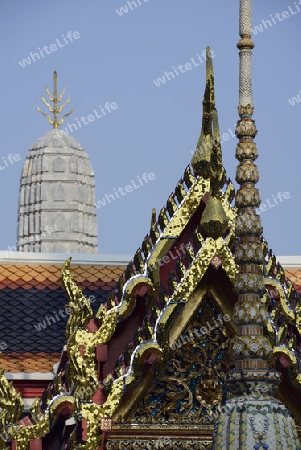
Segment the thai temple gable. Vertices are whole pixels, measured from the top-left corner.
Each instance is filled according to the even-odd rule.
[[[300,449],[297,424],[301,426],[301,325],[300,320],[301,298],[262,236],[262,226],[256,210],[261,201],[256,186],[259,177],[255,161],[258,155],[254,140],[257,130],[252,118],[253,110],[251,79],[251,0],[240,0],[240,90],[237,157],[239,161],[236,176],[239,187],[236,193],[222,165],[222,155],[214,88],[214,76],[210,49],[207,48],[206,75],[201,132],[192,160],[159,214],[153,210],[150,230],[132,259],[126,264],[122,261],[96,261],[96,255],[84,255],[80,261],[69,257],[69,246],[83,253],[97,250],[88,231],[78,230],[58,237],[63,246],[60,260],[49,252],[48,262],[42,261],[43,253],[22,263],[14,261],[10,266],[3,264],[0,295],[12,295],[11,309],[17,314],[28,307],[27,318],[20,318],[20,329],[26,338],[14,355],[6,351],[1,357],[2,367],[11,367],[10,377],[5,377],[3,369],[0,374],[0,450],[64,450],[179,449],[231,450],[244,449]],[[36,211],[30,199],[37,195],[39,182],[53,197],[50,201],[58,205],[65,194],[64,177],[75,182],[81,176],[88,179],[91,201],[82,211],[93,216],[92,200],[94,189],[93,171],[88,158],[79,143],[58,129],[60,123],[55,74],[54,79],[54,117],[46,116],[55,127],[34,145],[25,163],[20,198],[20,211],[32,218],[22,228],[19,238],[26,239],[41,226],[42,211]],[[59,320],[47,327],[40,343],[38,333],[26,334],[39,319],[39,308],[44,317],[56,314],[64,304],[68,315],[64,322]],[[34,391],[26,356],[39,374],[46,359],[49,378]],[[57,249],[58,241],[42,238],[39,244],[24,243],[24,252],[31,250],[38,252]],[[45,164],[57,181],[55,189],[48,188],[47,177],[40,183],[37,168]],[[28,388],[39,397],[29,407],[18,392],[25,393]],[[86,233],[83,248],[75,247],[80,233]],[[4,321],[13,316],[8,306],[4,313]],[[14,379],[14,371],[22,380]]]
[[[96,205],[94,173],[88,155],[80,144],[71,136],[58,128],[73,110],[59,119],[58,115],[69,101],[70,97],[60,106],[65,89],[58,97],[57,92],[57,75],[54,71],[54,93],[50,94],[48,87],[46,90],[53,107],[41,96],[42,100],[52,114],[54,118],[38,109],[53,124],[53,129],[34,143],[28,152],[21,175],[18,218],[17,250],[27,252],[64,253],[97,253],[97,228]]]

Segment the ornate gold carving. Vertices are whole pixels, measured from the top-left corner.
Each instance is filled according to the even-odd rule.
[[[251,293],[249,292],[261,294],[264,292],[264,288],[262,276],[263,275],[251,273],[247,274],[243,273],[239,273],[236,277],[235,282],[235,287],[238,293]]]
[[[242,303],[236,303],[234,307],[234,311],[233,320],[237,325],[242,324],[258,324],[265,325],[267,322],[267,317],[268,317],[266,309],[262,307],[260,300],[256,302],[244,300]]]
[[[255,138],[257,131],[255,123],[255,121],[248,116],[242,116],[241,120],[237,122],[235,133],[238,138]]]
[[[164,256],[169,250],[175,241],[187,224],[191,217],[198,207],[205,193],[209,191],[210,185],[209,180],[206,180],[201,177],[195,178],[188,167],[187,167],[184,174],[185,185],[190,189],[186,192],[183,186],[183,182],[179,182],[176,189],[176,194],[181,201],[181,207],[177,207],[169,221],[164,207],[159,215],[159,224],[161,220],[161,228],[162,232],[150,252],[147,264],[148,266],[149,275],[152,279],[155,287],[158,288],[159,284],[159,278],[160,264]]]
[[[228,204],[228,208],[230,208],[233,213],[233,209],[229,207],[231,206],[230,205],[233,200],[235,196],[235,189],[231,181],[228,180],[226,183],[228,184],[228,186],[226,190],[224,198],[226,199]]]
[[[162,234],[161,239],[170,238],[179,236],[182,231],[190,218],[195,211],[199,205],[206,192],[210,191],[209,190],[209,181],[199,177],[198,179],[194,179],[192,184],[180,208],[176,212],[173,216],[172,219]]]
[[[63,284],[69,299],[69,305],[75,305],[75,309],[70,315],[69,321],[72,323],[72,328],[68,322],[69,328],[69,332],[67,335],[67,348],[69,356],[71,369],[71,381],[74,387],[74,397],[76,400],[76,413],[79,418],[87,420],[87,443],[85,448],[93,450],[100,445],[100,438],[99,427],[101,418],[110,418],[115,412],[120,402],[124,388],[124,380],[122,376],[119,380],[105,380],[106,389],[108,394],[106,399],[102,405],[96,405],[92,400],[92,396],[98,387],[98,374],[95,354],[97,346],[107,343],[111,338],[116,328],[117,320],[118,306],[112,309],[107,311],[103,305],[100,306],[96,316],[97,318],[98,329],[93,332],[89,331],[86,326],[91,317],[92,312],[87,300],[84,297],[81,290],[76,285],[70,272],[70,259],[66,261],[62,271]],[[84,305],[85,311],[78,310],[78,304]],[[118,288],[122,289],[122,283]]]
[[[53,128],[57,128],[63,123],[65,118],[72,114],[75,108],[72,108],[70,112],[66,114],[59,119],[58,118],[58,114],[62,112],[63,108],[71,101],[69,96],[66,101],[58,108],[58,103],[60,103],[65,93],[65,87],[59,96],[57,94],[57,73],[58,72],[54,71],[53,76],[54,92],[52,96],[47,86],[45,89],[48,95],[49,99],[53,104],[53,107],[47,102],[43,96],[41,96],[41,101],[45,104],[49,111],[49,112],[53,114],[53,118],[48,114],[44,113],[38,106],[37,109],[42,115],[46,116],[48,120],[53,126]]]
[[[223,399],[223,388],[219,381],[219,375],[215,367],[209,366],[200,381],[197,385],[195,391],[195,395],[200,404],[208,410],[212,409],[216,406],[220,405]]]
[[[260,200],[259,191],[250,184],[244,184],[239,190],[236,195],[236,206],[239,208],[254,207],[258,208],[260,204]]]
[[[201,249],[196,256],[192,264],[177,287],[172,296],[171,301],[186,299],[188,299],[207,270],[211,260],[217,254],[223,261],[223,267],[231,280],[233,281],[237,272],[237,268],[233,256],[221,237],[216,240],[212,238],[208,238]]]
[[[154,207],[152,210],[151,218],[151,222],[150,227],[152,228],[156,223],[156,210]]]
[[[51,424],[55,423],[57,412],[63,406],[69,405],[72,412],[74,399],[69,396],[63,396],[54,398],[50,403],[44,414],[37,414],[34,418],[38,421],[33,425],[25,426],[18,423],[19,416],[22,412],[24,407],[21,397],[16,392],[10,383],[9,384],[2,372],[1,376],[0,385],[1,394],[5,392],[6,405],[2,416],[0,414],[0,420],[1,434],[5,439],[6,442],[18,441],[17,448],[21,450],[27,450],[28,446],[30,440],[40,438],[46,435],[50,430]],[[8,448],[1,438],[0,443],[0,449],[3,450]],[[2,417],[5,417],[5,421],[2,423]]]
[[[251,115],[252,116],[254,112],[254,107],[251,105],[249,104],[245,106],[241,105],[238,108],[238,112],[239,116],[247,115]]]
[[[155,450],[163,450],[161,449],[170,450],[176,449],[181,450],[211,450],[212,446],[212,441],[205,438],[203,439],[187,439],[179,440],[178,438],[166,437],[163,436],[159,438],[151,435],[148,439],[138,439],[133,436],[132,435],[132,439],[127,438],[127,439],[122,438],[118,439],[109,439],[105,447],[109,450],[122,450],[126,449],[137,450],[146,450],[150,449]]]
[[[258,155],[258,153],[257,148],[255,143],[251,141],[245,141],[237,144],[236,151],[236,157],[239,161],[246,160],[253,160],[257,159]],[[237,170],[240,167],[238,166]]]
[[[69,300],[69,303],[66,307],[70,313],[69,318],[66,329],[66,335],[67,339],[70,337],[72,332],[75,327],[79,327],[84,328],[89,320],[91,320],[93,316],[92,307],[91,309],[90,302],[84,296],[81,289],[80,290],[74,281],[73,277],[70,272],[70,265],[71,257],[65,263],[62,269],[62,280],[65,291]]]
[[[206,207],[201,219],[201,226],[206,235],[217,239],[221,236],[223,236],[227,230],[228,226],[228,219],[223,207],[223,205],[220,198],[209,195],[207,202]]]
[[[153,284],[151,280],[147,276],[141,275],[137,275],[126,283],[123,288],[123,292],[120,298],[120,304],[118,307],[118,312],[120,319],[124,319],[126,317],[131,314],[136,304],[136,294],[139,289],[142,285],[148,288],[150,295],[153,291]]]
[[[242,262],[247,263],[262,263],[263,257],[262,249],[261,246],[254,242],[250,242],[248,243],[244,243],[236,244],[235,250],[236,254],[236,262],[238,263]]]
[[[246,235],[250,235],[254,234],[259,236],[262,232],[263,228],[262,227],[261,221],[259,216],[255,214],[255,213],[254,209],[253,211],[249,211],[249,213],[244,213],[237,215],[236,220],[236,236],[240,237]]]
[[[236,336],[233,343],[233,356],[237,359],[242,359],[242,357],[248,359],[255,359],[259,358],[264,359],[268,358],[272,350],[269,340],[263,336],[254,336],[245,335],[241,336]]]
[[[201,226],[206,235],[216,239],[224,235],[228,228],[228,217],[225,212],[222,197],[221,189],[225,181],[225,172],[222,166],[222,160],[220,140],[220,135],[218,123],[217,112],[215,107],[214,88],[214,76],[212,62],[210,55],[210,48],[207,46],[206,61],[206,85],[203,102],[203,118],[201,134],[197,147],[192,158],[192,166],[196,174],[210,180],[210,194],[206,203],[206,207],[201,219]]]
[[[295,314],[291,307],[287,304],[287,301],[285,293],[283,288],[279,282],[270,278],[264,278],[263,281],[265,286],[267,287],[272,286],[278,294],[279,295],[275,296],[277,303],[279,309],[280,307],[281,311],[281,312],[289,323],[293,323],[295,319]]]
[[[240,165],[238,166],[236,172],[236,181],[239,183],[248,182],[257,183],[259,180],[259,175],[257,166],[251,161],[247,161]]]
[[[7,442],[12,435],[12,429],[15,436],[18,434],[21,427],[17,425],[13,426],[12,425],[10,429],[6,429],[8,424],[17,424],[20,416],[24,409],[24,404],[20,394],[16,392],[13,386],[6,378],[4,374],[4,370],[0,369],[0,431],[1,437],[7,436]],[[0,449],[3,450],[7,448],[7,447],[4,443],[3,439],[0,439]]]
[[[244,48],[253,49],[255,45],[253,41],[250,39],[251,38],[246,36],[241,39],[240,40],[237,44],[237,48],[241,50],[246,49]],[[252,110],[252,112],[251,115],[253,112]]]
[[[213,423],[212,413],[221,402],[225,394],[223,389],[224,367],[233,364],[229,358],[227,351],[229,342],[229,331],[226,327],[225,323],[218,321],[218,311],[208,298],[201,308],[197,311],[186,332],[178,337],[177,341],[173,345],[173,351],[163,372],[157,376],[155,385],[151,387],[141,403],[132,412],[127,418],[123,418],[122,423],[129,423],[142,424],[143,428],[147,424],[179,423],[188,424],[201,423],[208,424]],[[202,330],[207,323],[208,335],[202,336]]]

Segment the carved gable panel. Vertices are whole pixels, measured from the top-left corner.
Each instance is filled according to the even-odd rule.
[[[208,432],[211,436],[214,423],[218,415],[218,409],[222,402],[226,399],[225,374],[233,364],[228,354],[231,335],[229,323],[230,317],[222,315],[212,299],[208,297],[193,317],[186,331],[178,337],[172,348],[169,361],[163,372],[159,374],[147,392],[130,413],[128,417],[120,421],[115,428],[117,434],[122,433],[126,430],[134,435],[139,429],[139,434],[144,435],[151,430],[156,439],[152,446],[143,448],[159,448],[164,440],[164,450],[172,449],[175,442],[179,444],[177,448],[181,448],[180,443],[185,441],[186,448],[208,448]],[[111,442],[108,448],[113,449],[120,449],[117,436],[113,437],[115,444]],[[190,435],[188,441],[186,438],[188,429]],[[177,439],[171,439],[177,435]],[[169,435],[168,440],[165,434]]]

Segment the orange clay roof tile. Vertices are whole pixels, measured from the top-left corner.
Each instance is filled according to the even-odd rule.
[[[28,281],[32,281],[33,277],[29,275],[26,273],[22,276],[22,278],[23,280]]]
[[[77,283],[81,283],[87,280],[86,277],[85,277],[81,275],[77,274],[75,275],[74,276],[74,277]]]
[[[301,293],[301,270],[295,270],[291,269],[289,270],[285,270],[285,274],[290,280],[293,284],[295,288],[298,293]]]
[[[11,272],[7,270],[1,268],[1,273],[0,271],[1,275],[1,279],[4,278],[9,277],[11,274]]]
[[[102,279],[103,282],[109,282],[113,279],[112,278],[107,276],[103,276]]]
[[[14,274],[10,274],[10,280],[14,281],[12,282],[17,282],[20,278],[17,273],[12,273]]]
[[[14,289],[21,287],[25,289],[35,288],[40,290],[48,288],[53,290],[62,287],[61,276],[61,270],[62,266],[58,265],[49,265],[45,264],[41,265],[35,264],[28,265],[22,264],[2,264],[0,267],[0,281],[1,285],[0,289],[7,287]],[[109,288],[113,287],[124,270],[124,266],[114,266],[93,265],[89,266],[71,266],[71,272],[79,286],[88,287],[93,290],[99,285],[106,290]]]
[[[111,268],[105,267],[103,267],[101,272],[102,272],[103,275],[110,275],[112,272]]]
[[[42,352],[36,354],[27,352],[22,354],[18,353],[2,354],[0,361],[0,367],[4,369],[7,372],[18,373],[23,372],[28,373],[32,373],[36,372],[43,373],[52,372],[53,365],[59,361],[60,357],[60,353],[53,353],[49,354]]]
[[[21,286],[26,289],[33,287],[40,289],[47,287],[51,289],[55,289],[61,286],[61,266],[57,265],[42,265],[34,264],[30,265],[20,264],[2,264],[0,267],[0,290],[8,286],[15,290],[17,286]],[[71,270],[75,278],[76,282],[86,287],[90,287],[94,284],[103,288],[107,288],[108,283],[112,288],[124,271],[124,267],[116,266],[71,266]],[[294,270],[290,269],[285,271],[286,274],[300,291],[301,281],[301,270]]]
[[[97,277],[94,275],[90,275],[89,278],[88,278],[91,283],[96,283],[94,282],[98,281],[99,277]]]
[[[60,273],[61,268],[56,267],[58,266],[54,266],[50,265],[52,266],[47,266],[47,271],[48,270],[50,272],[54,274],[57,274],[59,270]],[[43,265],[43,270],[46,270],[46,267],[44,266]]]

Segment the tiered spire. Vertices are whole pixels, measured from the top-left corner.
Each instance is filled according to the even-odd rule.
[[[260,198],[259,191],[255,186],[259,179],[258,169],[254,162],[258,156],[256,145],[253,140],[257,133],[255,123],[252,117],[253,112],[251,78],[251,51],[254,45],[251,39],[251,0],[240,0],[240,33],[241,39],[237,45],[240,51],[239,105],[238,110],[240,117],[236,129],[236,136],[240,139],[236,151],[236,157],[239,162],[236,173],[236,181],[240,186],[236,194],[236,206],[238,210],[235,227],[238,240],[235,249],[235,255],[236,261],[239,266],[239,274],[236,280],[236,291],[238,295],[238,301],[234,309],[235,321],[238,327],[238,335],[235,339],[233,347],[237,370],[256,370],[256,377],[258,377],[258,370],[265,371],[268,367],[268,358],[271,352],[271,346],[267,338],[263,336],[263,327],[267,319],[267,315],[261,303],[261,296],[264,292],[263,279],[263,254],[261,241],[262,227],[260,216],[255,213],[260,204]],[[250,311],[254,311],[253,317]]]
[[[54,128],[35,142],[28,152],[23,168],[21,176],[18,218],[17,249],[25,252],[68,253],[97,253],[97,222],[94,173],[88,155],[77,140],[59,129],[65,118],[72,113],[73,109],[65,115],[59,116],[63,109],[70,102],[70,96],[64,101],[65,88],[58,96],[57,83],[57,73],[53,72],[53,95],[46,86],[49,101],[41,96],[42,101],[48,109],[50,114],[45,113],[37,106],[38,111],[46,117]]]
[[[236,181],[240,186],[236,194],[237,217],[235,224],[235,232],[237,239],[235,247],[235,258],[239,268],[239,272],[236,278],[236,289],[238,300],[234,308],[234,321],[237,326],[237,334],[232,341],[232,352],[235,362],[235,370],[228,376],[229,388],[232,394],[226,405],[226,412],[220,415],[215,432],[214,450],[259,449],[272,449],[291,450],[299,448],[295,431],[295,424],[285,406],[273,397],[281,376],[271,366],[272,347],[268,339],[264,335],[264,327],[267,322],[267,312],[261,300],[264,291],[263,278],[263,266],[264,260],[261,240],[262,228],[260,217],[256,211],[260,204],[259,191],[255,186],[259,179],[258,169],[254,162],[259,157],[254,139],[257,133],[255,123],[252,117],[253,111],[251,69],[251,60],[254,44],[251,39],[251,0],[240,0],[240,40],[237,45],[240,51],[239,92],[239,105],[238,110],[240,118],[236,128],[236,135],[239,140],[236,151],[236,157],[239,162],[236,173]]]

